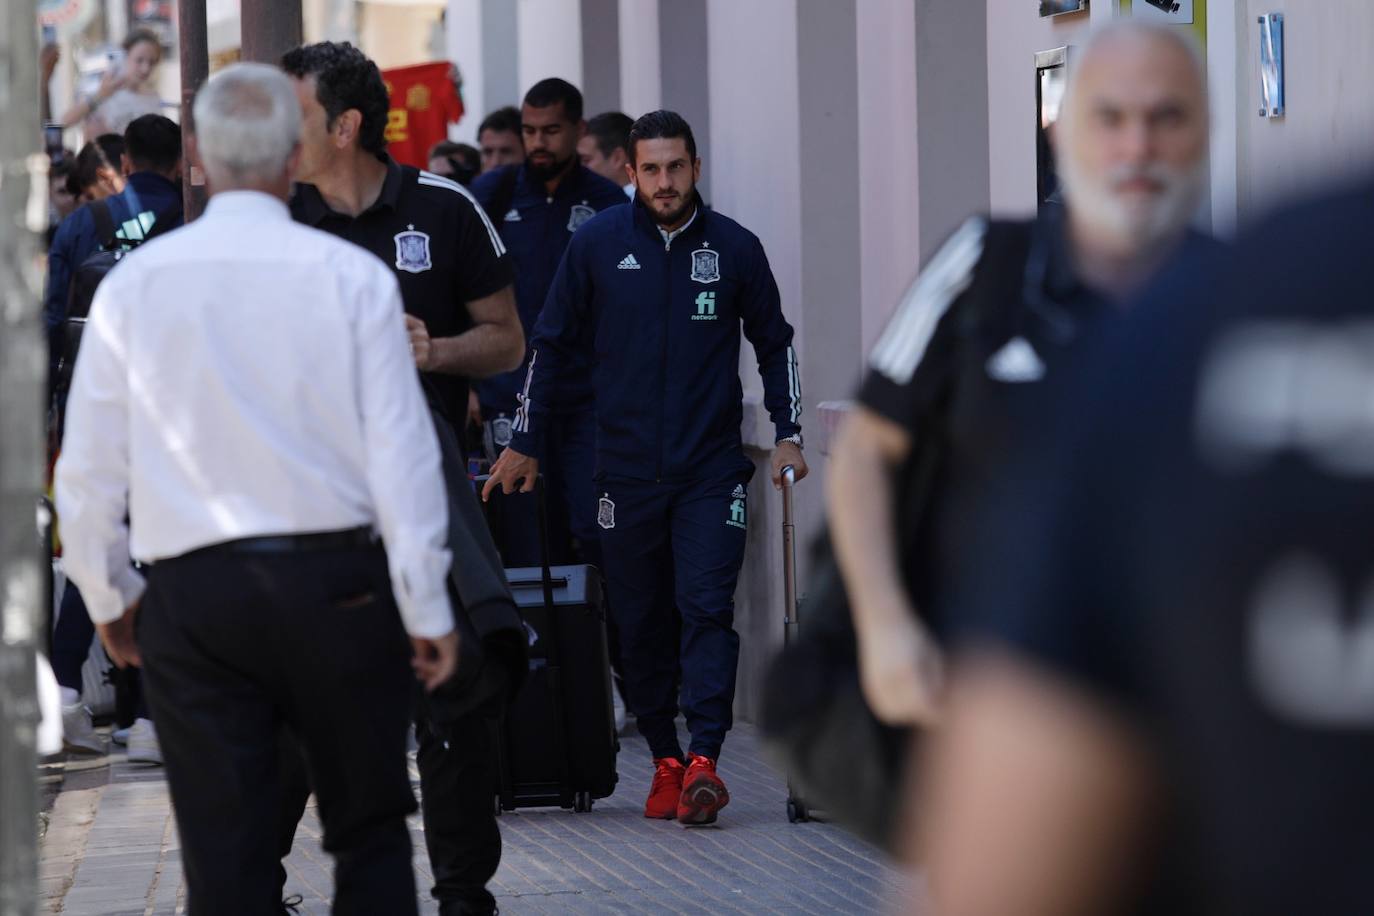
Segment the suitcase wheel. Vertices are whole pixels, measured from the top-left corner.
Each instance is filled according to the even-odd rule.
[[[809,822],[809,813],[804,802],[799,799],[789,797],[786,804],[787,817],[790,823]]]
[[[575,813],[587,813],[591,811],[593,807],[593,800],[589,791],[582,791],[575,794],[573,809]]]

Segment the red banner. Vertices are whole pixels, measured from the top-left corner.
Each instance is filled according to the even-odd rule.
[[[442,62],[388,70],[382,73],[391,101],[386,133],[390,154],[399,162],[426,169],[428,151],[433,144],[447,138],[447,126],[460,120],[464,111],[463,103],[452,78],[453,68],[450,63]]]

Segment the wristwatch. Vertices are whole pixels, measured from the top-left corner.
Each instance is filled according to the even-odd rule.
[[[779,445],[785,442],[793,444],[799,449],[803,449],[803,439],[802,434],[799,432],[792,435],[781,438],[776,440],[775,445]]]

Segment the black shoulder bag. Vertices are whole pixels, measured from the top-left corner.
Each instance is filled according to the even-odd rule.
[[[847,593],[827,534],[824,530],[813,546],[800,635],[794,645],[775,659],[765,677],[761,726],[773,757],[783,765],[808,805],[890,853],[895,851],[897,817],[912,737],[910,730],[890,727],[879,721],[870,710],[860,687],[856,635]],[[901,532],[893,532],[898,541],[909,537],[929,508],[937,473],[946,454],[947,414],[959,365],[969,358],[986,358],[977,344],[981,329],[1007,318],[1009,311],[1022,308],[1022,285],[1030,244],[1030,223],[991,222],[972,285],[952,307],[962,351],[945,376],[931,416],[929,431],[921,436],[899,478]]]

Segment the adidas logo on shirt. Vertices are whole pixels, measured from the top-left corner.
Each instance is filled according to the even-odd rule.
[[[640,270],[641,266],[632,253],[626,256],[618,265],[618,269],[623,270]]]
[[[504,217],[504,221],[513,222],[518,221],[522,221],[522,218],[519,212],[516,208],[511,208]]]
[[[732,495],[733,499],[745,498],[746,493],[743,485],[739,483],[735,488]]]
[[[987,374],[991,379],[1007,383],[1022,383],[1039,381],[1044,378],[1046,367],[1030,343],[1024,337],[1015,337],[989,359],[986,365]]]

